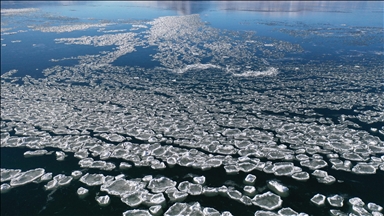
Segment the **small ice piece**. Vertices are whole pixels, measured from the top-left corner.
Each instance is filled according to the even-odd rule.
[[[59,187],[60,186],[62,186],[69,185],[73,178],[72,176],[64,176],[66,175],[63,176],[58,179],[57,179]]]
[[[48,181],[52,179],[52,173],[50,172],[51,173],[46,173],[42,176],[41,176],[40,180],[41,182]]]
[[[321,183],[329,185],[333,184],[336,180],[333,176],[329,175],[327,176],[322,178],[320,177],[317,178],[318,182]]]
[[[132,165],[126,162],[121,162],[119,166],[119,169],[124,170],[128,169],[132,167]]]
[[[37,179],[41,177],[45,172],[46,171],[42,168],[35,168],[37,169],[30,170],[22,173],[16,177],[11,179],[10,184],[13,187],[27,184],[28,183],[32,182]]]
[[[90,174],[88,173],[86,174],[80,178],[80,181],[89,186],[91,186],[102,185],[105,181],[105,176],[102,174]]]
[[[0,176],[1,176],[0,181],[2,182],[11,180],[13,178],[21,173],[21,170],[19,169],[1,169]]]
[[[256,176],[252,174],[248,174],[245,178],[243,182],[244,184],[253,185],[255,182],[257,177]]]
[[[151,175],[147,175],[143,177],[142,180],[142,181],[147,182],[151,181],[153,178],[153,176]]]
[[[320,170],[316,170],[312,172],[312,175],[316,177],[324,178],[324,177],[328,176],[328,173],[326,171]]]
[[[73,178],[74,179],[78,179],[82,176],[82,172],[78,170],[76,170],[72,172],[71,175]]]
[[[221,215],[222,216],[234,216],[228,211],[223,211]]]
[[[335,196],[327,197],[328,202],[331,206],[338,207],[343,207],[343,204],[344,198],[339,195],[333,195]]]
[[[123,216],[152,216],[150,212],[147,210],[133,209],[135,210],[128,210],[124,212],[123,211]]]
[[[227,190],[227,196],[231,199],[236,200],[240,200],[242,196],[243,196],[241,192],[233,189],[229,189],[231,190]]]
[[[283,208],[278,211],[278,214],[282,216],[287,216],[298,215],[298,213],[292,209],[288,207],[284,208]]]
[[[330,215],[333,216],[346,216],[349,215],[339,210],[333,209],[330,210]]]
[[[268,188],[274,192],[282,197],[287,197],[289,194],[289,189],[283,185],[276,181],[270,180],[272,181],[268,181],[267,186]]]
[[[204,184],[206,179],[205,176],[197,176],[199,177],[194,177],[193,180],[193,182],[199,184],[203,185]]]
[[[358,215],[360,216],[371,215],[363,206],[359,206],[353,205],[352,208],[352,212],[353,212]]]
[[[350,205],[359,206],[364,206],[365,204],[360,198],[356,197],[352,198],[351,197],[348,201]]]
[[[209,207],[205,207],[204,209],[203,207],[203,212],[204,216],[221,216],[220,212],[213,208]]]
[[[224,168],[227,174],[229,175],[233,175],[238,174],[239,170],[239,168],[237,166],[233,165],[227,165],[225,166],[224,167]]]
[[[188,187],[188,194],[196,196],[194,195],[200,195],[202,194],[202,190],[203,190],[201,185],[199,184],[194,184],[190,183]]]
[[[379,212],[373,211],[371,212],[372,216],[383,216],[383,214]]]
[[[164,206],[165,206],[166,200],[163,194],[164,193],[160,193],[152,195],[148,201],[145,201],[145,204],[149,206],[159,205]]]
[[[87,196],[89,191],[89,190],[83,187],[79,187],[81,188],[78,188],[77,193],[80,198],[83,198]]]
[[[160,205],[155,205],[153,206],[152,206],[149,208],[149,212],[154,216],[158,216],[162,214],[163,213],[162,206]]]
[[[122,195],[127,194],[132,193],[144,188],[146,186],[141,184],[141,181],[137,181],[121,179],[117,179],[114,181],[112,181],[104,183],[100,188],[101,191],[104,191],[111,195],[120,196],[124,196]]]
[[[246,185],[243,189],[245,194],[249,196],[254,196],[256,193],[256,188],[254,186]]]
[[[24,157],[29,158],[27,157],[40,156],[47,154],[49,152],[46,150],[36,150],[34,151],[28,151],[24,152]]]
[[[57,187],[58,185],[57,186],[58,180],[54,179],[50,181],[45,185],[44,186],[45,190],[51,190]]]
[[[217,188],[211,187],[204,187],[203,190],[203,194],[208,197],[218,196],[216,195],[218,195],[218,191]]]
[[[259,210],[255,212],[254,216],[280,216],[274,212],[270,211]]]
[[[253,200],[249,197],[245,195],[243,195],[240,199],[239,201],[245,205],[250,206],[253,204],[252,201]]]
[[[304,172],[299,172],[292,175],[292,178],[299,181],[307,181],[310,177],[308,173],[303,171]]]
[[[175,185],[178,183],[166,177],[159,177],[161,178],[156,178],[151,180],[148,185],[147,187],[154,193],[159,193],[164,192],[166,189],[177,186]]]
[[[164,216],[168,216],[183,215],[188,215],[185,213],[190,213],[190,205],[189,205],[185,203],[174,203],[164,214]]]
[[[303,166],[307,167],[312,170],[319,169],[327,166],[328,165],[327,162],[322,159],[311,159],[313,160],[308,160],[300,161],[300,165]]]
[[[374,203],[371,202],[367,204],[368,209],[371,211],[381,212],[383,209],[383,207]]]
[[[55,153],[56,157],[56,160],[60,161],[64,161],[65,157],[67,156],[64,152],[60,151],[56,151]]]
[[[263,194],[257,195],[252,199],[253,204],[267,210],[273,210],[281,207],[283,201],[282,200],[279,196],[269,191]]]
[[[374,174],[376,173],[376,169],[373,165],[364,163],[359,163],[352,168],[352,172],[356,174]]]
[[[317,194],[313,196],[310,201],[318,206],[321,206],[325,204],[325,202],[326,196],[325,196],[321,194]]]
[[[11,190],[11,185],[7,184],[8,183],[3,183],[2,185],[1,183],[0,190],[1,193],[6,193]]]
[[[172,192],[168,194],[168,196],[171,202],[182,202],[188,197],[188,193],[179,191],[174,191],[176,192]]]
[[[136,207],[140,205],[143,201],[144,201],[141,190],[136,192],[124,195],[121,199],[121,201],[128,205],[128,206],[132,207]]]

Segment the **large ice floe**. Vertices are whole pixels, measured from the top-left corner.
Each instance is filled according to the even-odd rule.
[[[71,23],[55,16],[62,24],[27,26],[38,34],[59,33],[51,44],[67,48],[96,49],[96,53],[52,59],[50,64],[58,64],[42,69],[42,78],[22,74],[15,69],[1,74],[1,137],[2,159],[0,174],[2,200],[30,189],[47,191],[47,207],[40,212],[48,214],[53,195],[71,193],[79,202],[121,215],[312,215],[320,214],[343,215],[382,215],[382,198],[369,195],[381,192],[382,188],[366,182],[382,182],[384,166],[384,115],[382,85],[378,81],[382,76],[382,66],[373,61],[366,65],[357,67],[353,63],[341,66],[333,61],[300,63],[282,60],[288,54],[300,54],[303,50],[300,45],[260,36],[254,32],[222,30],[208,25],[200,15],[168,16],[144,21],[117,20],[113,22]],[[23,14],[39,14],[35,8],[1,9],[1,15],[11,18]],[[138,55],[143,50],[150,52],[146,67],[137,66],[129,57]],[[348,190],[364,184],[366,191]]]

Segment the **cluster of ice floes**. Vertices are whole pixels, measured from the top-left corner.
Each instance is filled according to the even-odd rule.
[[[28,26],[31,28],[38,31],[45,32],[51,32],[60,33],[76,31],[89,29],[90,28],[99,28],[104,27],[115,24],[113,23],[99,23],[95,24],[89,23],[86,23],[82,24],[67,25],[57,26]]]
[[[31,13],[39,11],[41,9],[35,8],[17,8],[19,9],[14,8],[6,9],[2,8],[0,11],[1,12],[1,16],[2,16],[19,15]]]

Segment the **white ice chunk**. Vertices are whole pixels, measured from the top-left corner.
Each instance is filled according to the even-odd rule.
[[[283,208],[278,211],[278,214],[282,216],[289,216],[298,215],[298,213],[292,209],[288,207],[287,208]]]
[[[194,177],[193,180],[194,183],[201,184],[201,185],[204,184],[206,179],[205,176],[196,176],[198,177]]]
[[[282,197],[287,197],[289,194],[289,189],[283,185],[276,181],[268,181],[267,186],[268,188],[274,192]]]
[[[101,186],[100,190],[103,191],[107,192],[109,194],[118,196],[122,196],[125,194],[127,194],[132,193],[144,188],[144,185],[141,184],[140,181],[136,181],[121,179],[115,179],[117,180],[106,183]]]
[[[90,174],[88,173],[86,174],[80,178],[80,181],[89,186],[91,186],[102,185],[105,181],[105,176],[102,174]]]
[[[213,208],[209,207],[205,207],[204,209],[203,207],[203,212],[204,216],[221,216],[220,212]]]
[[[318,206],[324,205],[325,203],[326,196],[325,196],[321,194],[317,194],[315,195],[311,198],[311,202],[317,205]]]
[[[2,182],[11,180],[12,178],[20,174],[21,172],[21,170],[19,169],[1,169],[0,173],[1,177],[1,180],[0,181]]]
[[[359,163],[352,168],[352,172],[356,174],[374,174],[376,173],[376,169],[373,165],[364,163]]]
[[[245,194],[249,196],[254,196],[256,193],[256,188],[254,186],[246,185],[243,189]]]
[[[367,204],[368,209],[372,211],[382,212],[381,211],[383,210],[383,207],[377,204],[371,202]]]
[[[83,198],[87,196],[89,191],[88,189],[81,187],[79,189],[78,187],[77,193],[80,198]]]
[[[280,196],[277,195],[269,191],[263,194],[257,195],[252,199],[253,204],[258,206],[264,209],[271,210],[277,209],[277,208],[281,207],[283,201],[281,200]]]
[[[133,209],[135,210],[128,210],[124,212],[123,211],[123,216],[152,216],[150,212],[147,210]]]
[[[28,157],[26,158],[36,156],[41,156],[46,154],[49,152],[46,150],[37,150],[33,151],[28,151],[24,152],[24,157]]]
[[[304,172],[299,172],[292,175],[292,178],[299,181],[307,181],[310,177],[308,173],[303,171]]]
[[[0,191],[1,193],[5,193],[11,190],[12,187],[10,187],[12,186],[6,183],[4,183],[0,185]]]
[[[256,180],[256,176],[252,174],[248,174],[245,178],[243,182],[246,184],[251,185],[253,185],[254,184]]]
[[[152,206],[149,208],[149,212],[154,216],[158,216],[162,214],[163,213],[162,206],[160,205],[155,205],[153,206]]]
[[[327,197],[328,202],[331,206],[338,207],[343,207],[343,204],[344,198],[339,195],[333,195],[335,196]]]
[[[125,196],[121,198],[121,201],[128,205],[128,206],[132,207],[136,207],[140,205],[144,200],[142,193],[143,193],[142,191],[139,191],[128,194],[124,195]]]
[[[160,193],[165,191],[167,189],[176,186],[177,183],[166,177],[159,177],[161,178],[156,178],[151,180],[148,185],[147,187],[153,192],[156,193]]]
[[[74,179],[78,179],[82,176],[82,172],[78,170],[76,170],[72,172],[71,175]]]
[[[42,168],[35,168],[37,169],[30,170],[22,173],[16,177],[12,179],[11,180],[10,185],[13,187],[17,186],[24,185],[33,181],[41,177],[45,172],[46,171]]]
[[[276,213],[271,211],[257,210],[259,211],[256,211],[254,215],[257,216],[280,216]]]

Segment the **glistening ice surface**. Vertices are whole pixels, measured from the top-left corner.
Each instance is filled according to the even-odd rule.
[[[384,129],[383,2],[289,2],[69,2],[2,2],[1,10],[1,215],[241,215],[383,215],[384,197]]]

